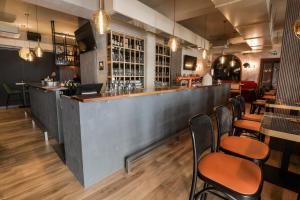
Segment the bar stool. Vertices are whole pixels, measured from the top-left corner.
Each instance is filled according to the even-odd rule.
[[[245,110],[246,110],[245,107],[245,98],[242,96],[240,95],[236,97],[237,99],[238,100],[239,100],[241,108],[240,108],[242,113],[241,114],[241,119],[246,120],[261,122],[263,117],[263,115],[257,114],[247,114]]]
[[[232,123],[232,117],[230,112],[228,108],[224,106],[220,106],[215,109],[216,114],[217,126],[218,130],[217,147],[217,151],[221,150],[222,151],[229,154],[250,160],[260,165],[262,165],[268,159],[270,154],[270,150],[268,146],[264,143],[257,140],[246,137],[233,136]]]
[[[232,118],[234,130],[234,135],[240,135],[244,132],[249,133],[256,138],[259,139],[261,138],[260,130],[261,124],[260,122],[247,120],[242,119],[242,115],[240,102],[235,98],[232,98],[231,100],[232,106],[233,118]]]
[[[226,198],[244,200],[260,199],[263,183],[262,173],[260,167],[251,161],[219,152],[216,152],[214,146],[214,139],[212,123],[210,118],[206,115],[198,114],[189,121],[189,125],[192,138],[193,150],[193,176],[189,200],[194,200],[200,198],[205,200],[207,193],[213,194],[223,199],[228,199]],[[195,194],[197,181],[197,177],[198,177],[205,182],[203,189]],[[208,149],[211,151],[205,155],[201,155]],[[218,191],[223,194],[221,195],[214,191]]]

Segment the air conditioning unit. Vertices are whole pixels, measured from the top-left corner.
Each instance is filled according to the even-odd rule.
[[[20,35],[19,28],[15,26],[5,23],[0,23],[0,37],[12,38],[16,39],[20,37]]]

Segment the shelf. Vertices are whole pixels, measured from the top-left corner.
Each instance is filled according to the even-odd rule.
[[[124,75],[127,73],[131,72],[134,74],[144,74],[144,46],[144,39],[139,38],[132,36],[127,35],[124,33],[119,33],[112,31],[108,33],[108,44],[107,42],[108,52],[107,62],[109,65],[108,78],[112,80],[116,79],[121,80],[129,80],[136,81],[140,82],[143,87],[144,85],[144,75],[139,76],[137,75]],[[127,72],[120,75],[114,75],[114,71],[115,72],[119,72],[118,69]],[[117,43],[121,42],[122,46],[112,44],[111,41],[117,41]],[[113,60],[113,58],[118,58],[121,54],[124,59],[120,60]],[[133,48],[128,48],[127,43],[135,47],[139,47],[141,49]],[[135,62],[142,60],[143,62]]]

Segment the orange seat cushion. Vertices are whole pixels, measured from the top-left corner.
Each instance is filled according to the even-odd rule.
[[[265,100],[257,100],[253,102],[253,104],[258,105],[265,106],[266,102]]]
[[[259,132],[260,131],[261,123],[259,122],[247,120],[238,120],[234,121],[234,126],[238,128],[247,130]]]
[[[268,156],[269,152],[269,148],[266,144],[256,140],[247,137],[229,136],[225,136],[221,139],[220,146],[220,147],[231,152],[248,157],[249,158],[260,160],[264,160]]]
[[[262,174],[260,169],[257,165],[250,161],[222,153],[211,153],[204,156],[200,161],[198,167],[199,173],[203,176],[238,193],[246,195],[251,195],[255,194],[258,190],[262,180]]]
[[[252,121],[261,122],[263,117],[263,115],[251,114],[244,114],[242,117],[243,120],[248,120]]]

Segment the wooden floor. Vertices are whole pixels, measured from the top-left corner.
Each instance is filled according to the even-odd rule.
[[[157,149],[147,156],[134,164],[132,173],[128,175],[121,171],[115,174],[103,181],[88,189],[83,189],[77,180],[59,158],[50,145],[45,144],[41,130],[32,126],[30,115],[26,118],[22,109],[12,109],[10,110],[0,110],[0,199],[16,199],[44,200],[67,199],[74,200],[78,199],[121,200],[183,200],[187,199],[189,192],[191,180],[192,166],[192,156],[191,141],[188,134],[182,136],[179,142],[173,141]],[[265,182],[262,197],[262,199],[278,200],[282,199],[287,200],[294,200],[297,196],[295,193]],[[300,174],[300,158],[293,156],[289,169]],[[277,166],[279,165],[280,152],[272,151],[271,157],[268,163]],[[218,198],[209,196],[209,200]]]

